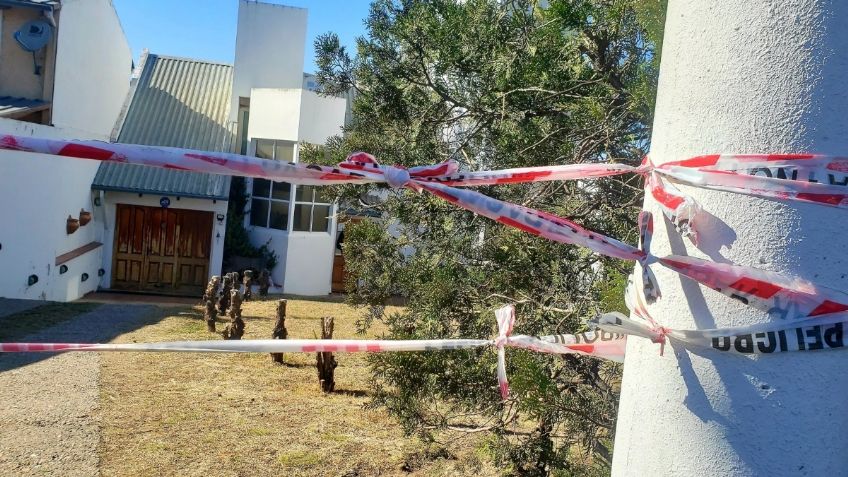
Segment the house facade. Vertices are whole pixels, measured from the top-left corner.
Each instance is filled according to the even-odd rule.
[[[302,144],[323,145],[329,137],[340,134],[349,110],[347,99],[318,95],[314,76],[303,73],[307,15],[306,9],[240,0],[234,65],[145,53],[133,71],[130,50],[110,0],[0,0],[0,132],[43,137],[107,140],[133,144],[177,147],[217,152],[238,152],[272,160],[299,162]],[[0,153],[0,199],[10,206],[11,227],[0,227],[0,296],[68,301],[98,289],[190,295],[199,295],[210,276],[229,271],[222,267],[231,177],[117,163],[62,159],[9,151]],[[267,245],[279,259],[271,274],[277,292],[321,296],[331,292],[337,225],[335,204],[317,187],[247,179],[248,203],[244,225],[254,246]],[[34,54],[17,46],[12,34],[43,18],[35,27],[51,25],[52,38]]]
[[[61,138],[108,140],[129,90],[133,56],[111,0],[52,1],[48,0],[0,0],[0,134]],[[98,169],[97,161],[70,160],[30,153],[3,151],[0,155],[0,203],[6,204],[4,224],[0,229],[0,297],[69,301],[97,289],[102,283],[102,262],[105,239],[103,224],[99,221],[90,187]]]
[[[341,134],[348,108],[346,98],[322,96],[313,91],[316,85],[313,75],[303,75],[307,14],[305,9],[241,0],[239,4],[238,28],[233,76],[233,96],[231,104],[231,118],[237,125],[239,150],[247,154],[268,159],[299,163],[301,144],[323,145],[330,136]],[[286,293],[305,295],[324,295],[330,293],[332,277],[337,225],[336,206],[320,187],[297,186],[286,183],[256,179],[248,181],[249,207],[245,222],[252,243],[257,246],[266,244],[278,255],[279,263],[272,271],[272,279]]]
[[[91,185],[97,204],[95,210],[103,225],[104,245],[101,287],[116,290],[200,296],[211,275],[221,274],[228,201],[231,178],[227,176],[119,163],[101,163]],[[126,103],[115,125],[113,140],[123,143],[188,148],[214,152],[230,152],[233,146],[234,129],[229,120],[229,103],[232,87],[232,66],[224,64],[144,53],[134,75]]]

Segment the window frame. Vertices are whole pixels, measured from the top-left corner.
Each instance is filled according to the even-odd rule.
[[[289,232],[289,226],[290,218],[293,213],[291,197],[294,186],[290,183],[282,181],[273,181],[269,179],[258,179],[268,181],[269,185],[268,196],[257,196],[254,191],[256,178],[252,178],[250,182],[250,210],[247,218],[248,222],[251,227],[258,227],[274,231],[285,232]],[[286,219],[283,229],[272,227],[270,222],[274,202],[286,204],[287,210]],[[260,225],[254,224],[254,206],[253,204],[255,200],[264,201],[268,203],[266,216],[264,221],[265,225]],[[285,184],[289,186],[289,190],[286,199],[274,198],[274,186],[277,184]]]
[[[292,221],[294,209],[293,206],[294,201],[295,185],[284,181],[275,181],[268,179],[261,179],[269,182],[268,196],[257,196],[254,192],[254,187],[256,178],[251,178],[249,185],[249,198],[250,210],[246,217],[247,223],[250,227],[258,227],[269,231],[281,233],[290,233],[293,225]],[[250,156],[257,157],[257,151],[261,141],[266,141],[271,143],[272,158],[267,160],[276,160],[277,150],[278,143],[291,146],[292,148],[292,162],[296,162],[297,158],[297,143],[293,141],[262,138],[250,138],[249,143],[248,152]],[[271,227],[271,218],[274,203],[285,203],[287,207],[287,211],[286,220],[283,229]],[[267,215],[264,221],[264,225],[258,225],[254,224],[253,215],[253,200],[259,200],[267,202],[268,207]],[[276,184],[287,184],[289,189],[285,199],[274,198],[274,188]]]
[[[290,233],[299,233],[304,234],[321,233],[330,234],[332,227],[334,202],[316,202],[317,188],[322,186],[305,186],[299,185],[293,186],[294,192],[294,197],[292,211],[291,215],[292,219],[292,229]],[[309,206],[309,230],[296,230],[295,215],[299,205]],[[327,225],[326,230],[314,231],[315,205],[323,206],[327,206]],[[297,200],[297,189],[301,187],[311,187],[311,200]]]
[[[297,185],[283,181],[275,181],[268,179],[259,179],[269,181],[270,186],[267,197],[254,195],[254,184],[256,179],[251,178],[249,182],[249,201],[250,209],[245,218],[248,226],[252,228],[259,228],[276,233],[305,235],[306,234],[325,234],[330,235],[333,229],[335,209],[335,202],[330,198],[325,201],[317,201],[317,186],[309,186]],[[279,143],[292,146],[292,163],[299,163],[299,146],[298,142],[280,139],[253,138],[249,139],[248,156],[257,157],[257,149],[262,141],[271,142],[273,159],[267,159],[275,161]],[[285,202],[288,206],[288,214],[285,228],[281,229],[270,227],[271,211],[274,202]],[[262,200],[268,202],[268,214],[265,220],[265,225],[253,225],[253,200]],[[296,230],[295,216],[298,206],[308,206],[309,212],[309,230]],[[327,211],[327,223],[326,230],[314,231],[315,206],[325,206]],[[274,184],[289,183],[289,192],[286,199],[274,199]],[[311,187],[311,200],[298,200],[297,195],[300,187]]]
[[[277,139],[258,138],[254,138],[251,140],[253,147],[253,156],[259,158],[270,160],[282,160],[277,157],[278,145],[282,145],[291,146],[291,150],[292,152],[290,161],[284,161],[287,163],[295,163],[297,159],[297,142],[293,141]],[[259,151],[260,142],[270,142],[271,144],[272,158],[264,158],[257,155],[258,149]]]

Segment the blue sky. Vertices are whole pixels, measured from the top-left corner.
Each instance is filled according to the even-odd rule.
[[[136,63],[143,48],[148,48],[152,53],[218,61],[232,64],[235,45],[238,0],[113,0],[133,53]],[[337,33],[343,43],[354,52],[355,38],[364,34],[363,20],[368,14],[369,0],[264,0],[268,3],[274,3],[309,8],[305,60],[304,67],[306,72],[312,72],[316,69],[312,44],[317,35],[330,31]]]

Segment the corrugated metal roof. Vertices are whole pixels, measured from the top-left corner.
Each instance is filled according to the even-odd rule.
[[[188,59],[148,54],[141,65],[139,77],[131,90],[127,106],[117,125],[117,141],[123,143],[177,147],[216,152],[230,152],[235,136],[235,125],[228,123],[232,85],[232,66],[224,64]],[[116,163],[102,163],[91,188],[99,190],[113,190],[227,200],[231,177]]]
[[[60,0],[11,0],[6,2],[0,2],[1,3],[8,4],[13,6],[18,5],[30,5],[35,7],[54,8],[60,5]]]
[[[48,108],[50,103],[42,100],[19,98],[4,96],[0,98],[0,117],[11,118],[18,118]]]

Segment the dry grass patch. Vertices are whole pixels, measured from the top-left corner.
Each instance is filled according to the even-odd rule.
[[[314,354],[285,354],[286,366],[273,365],[268,354],[103,353],[102,357],[101,400],[102,423],[101,470],[104,475],[360,475],[410,475],[406,470],[414,470],[413,475],[495,475],[494,469],[479,456],[479,437],[471,436],[449,447],[451,455],[409,465],[426,450],[418,439],[404,437],[397,423],[384,412],[366,410],[369,373],[364,355],[348,354],[337,355],[336,392],[325,396],[319,389]],[[338,302],[289,299],[287,325],[290,338],[311,338],[320,333],[320,317],[335,316],[335,338],[355,338],[356,311]],[[115,342],[221,339],[206,331],[200,307],[163,309],[163,320],[116,338]],[[269,338],[273,329],[276,300],[245,302],[246,339]],[[375,327],[370,337],[382,331]]]

